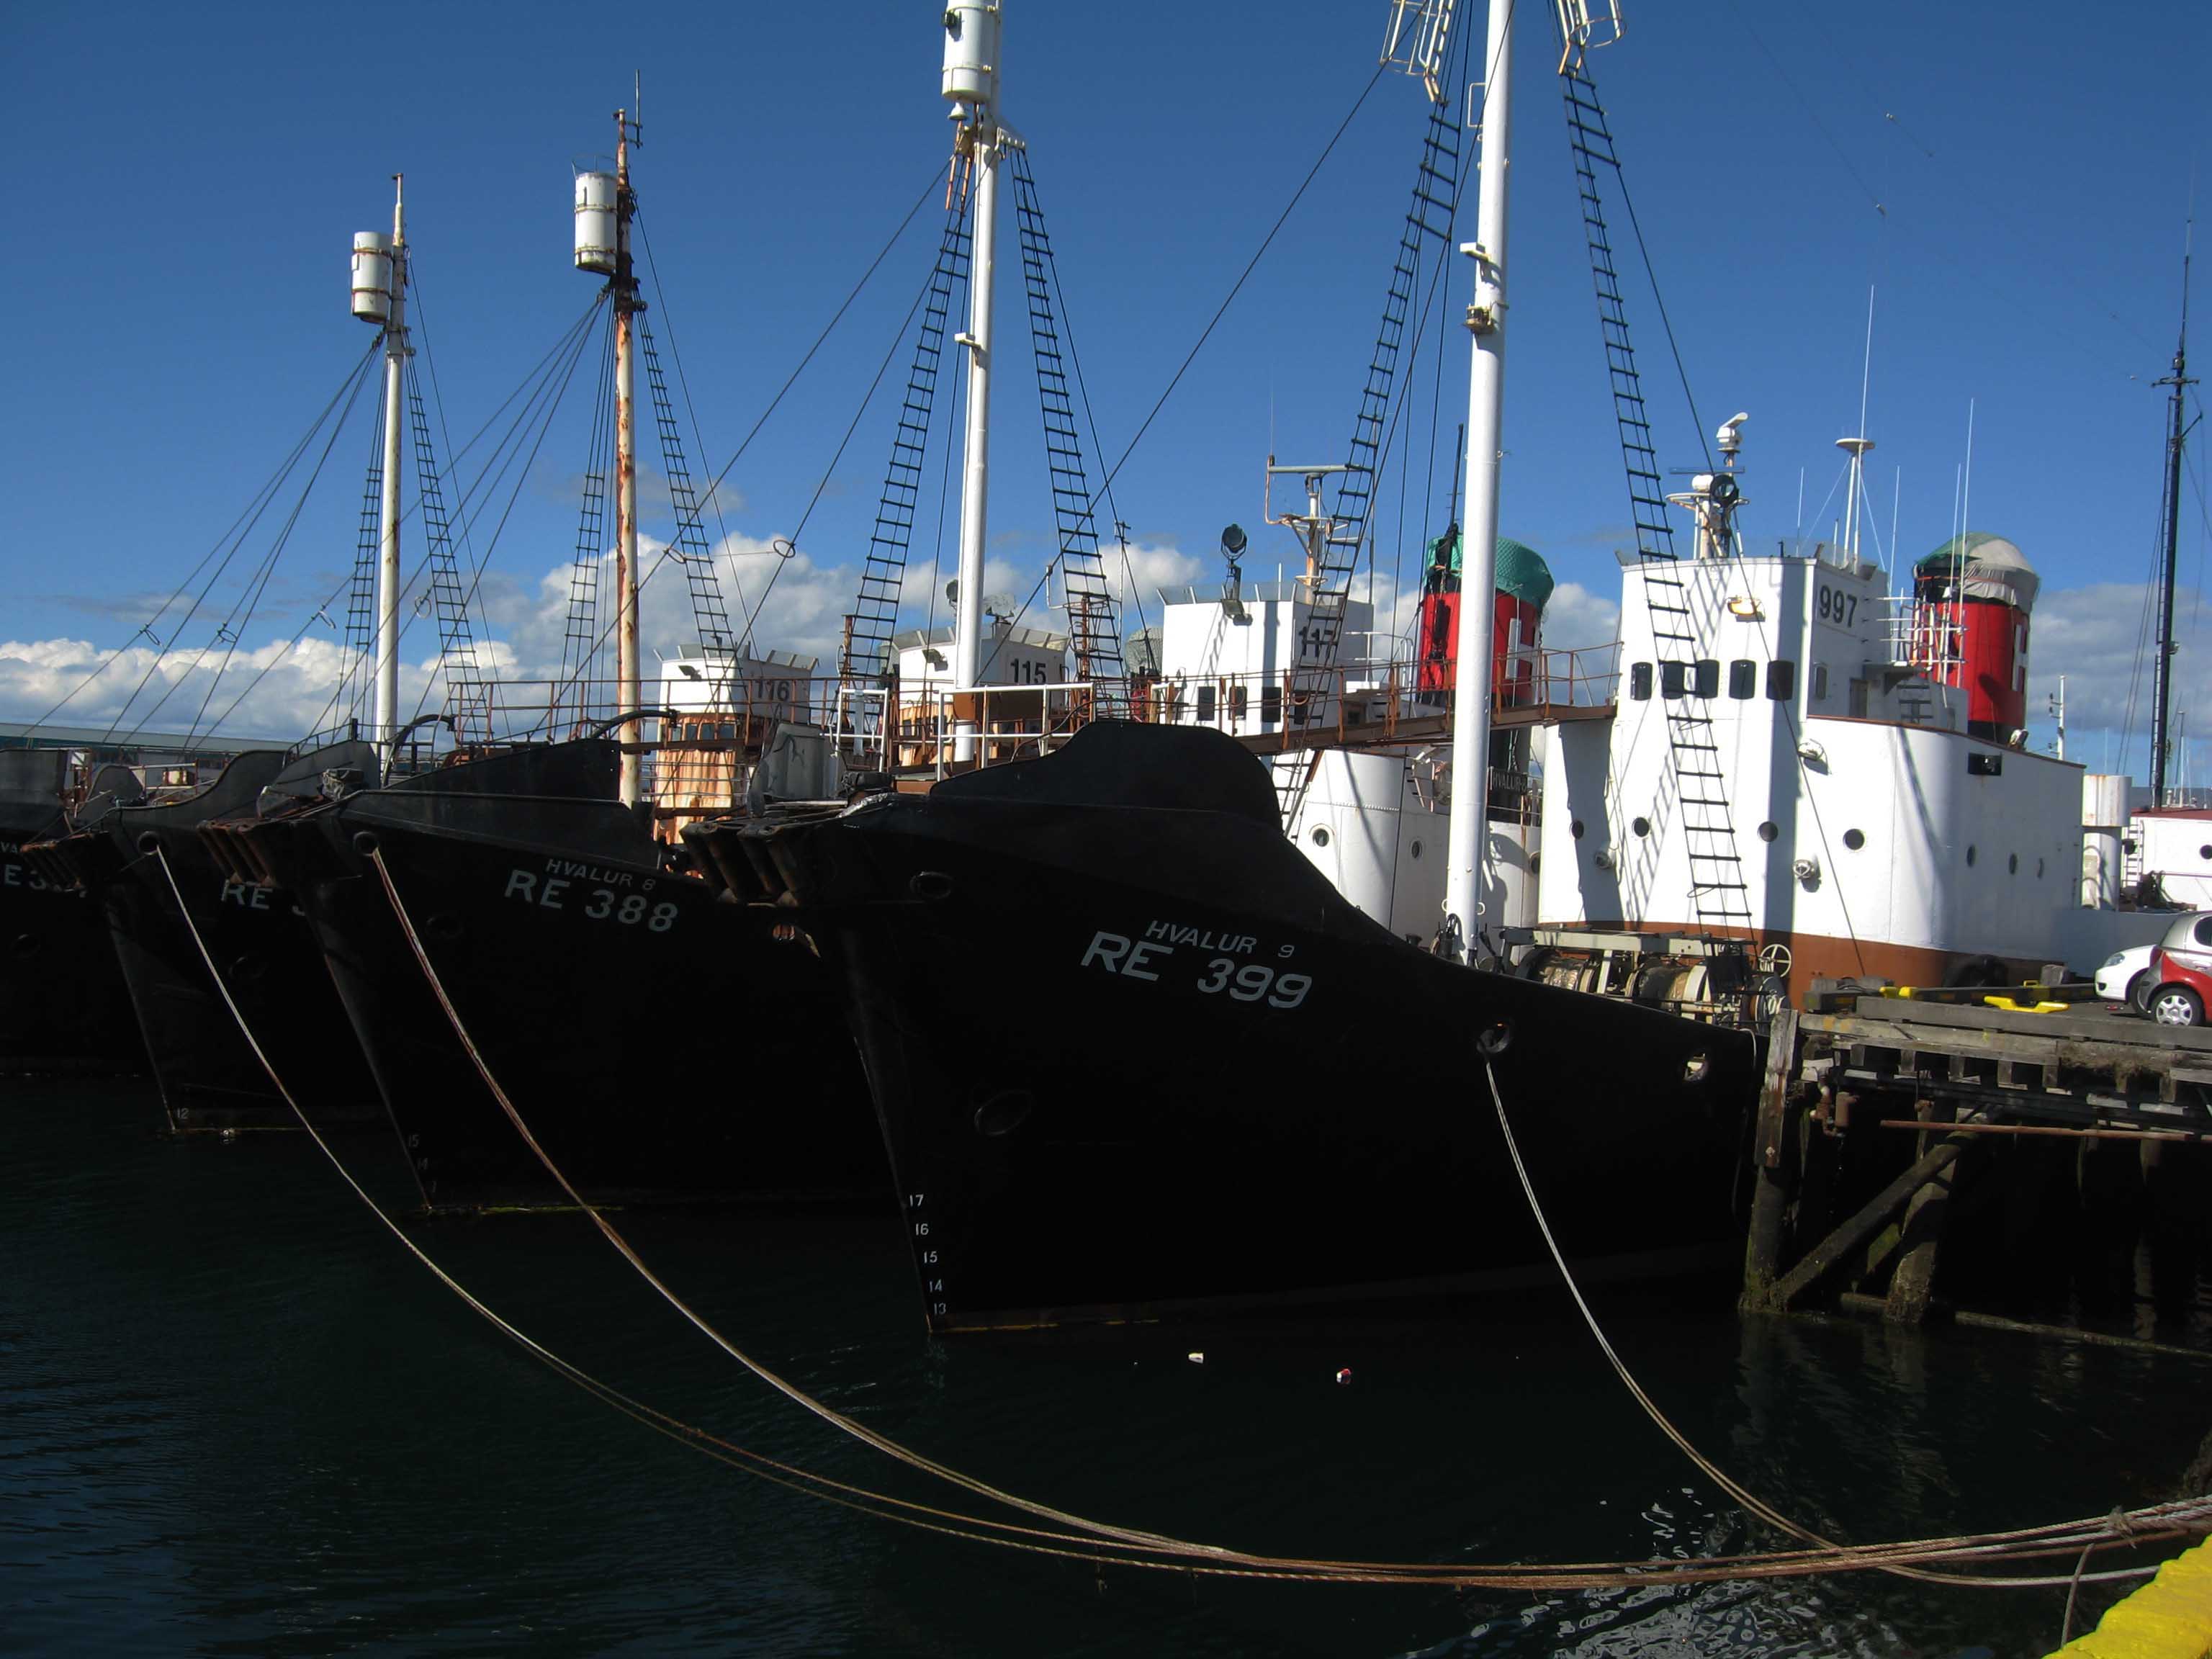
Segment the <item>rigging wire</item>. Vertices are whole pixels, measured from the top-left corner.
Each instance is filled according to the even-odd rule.
[[[223,556],[206,584],[185,611],[172,637],[176,638],[198,613],[200,605],[249,534],[334,409],[354,395],[378,348],[373,343],[283,461],[250,500],[246,507],[144,624],[43,714],[36,724],[43,726],[131,648],[142,634],[155,647],[145,674],[122,703],[102,740],[111,742],[136,701],[162,663],[167,647],[153,629],[219,551]]]
[[[641,209],[634,204],[631,214],[647,256],[655,299],[666,325],[671,356],[689,416],[693,427],[693,438],[703,459],[708,452],[673,329],[672,316],[665,285],[659,277]],[[708,497],[716,517],[718,552],[727,546],[728,534],[718,493],[710,490]],[[731,565],[731,578],[738,611],[744,612],[746,604],[739,575],[733,561]]]
[[[926,184],[906,213],[762,412],[729,459],[708,483],[699,499],[717,500],[720,487],[779,407],[905,233],[921,208],[939,188],[942,172],[933,162]],[[637,585],[640,599],[652,579],[668,561],[665,551],[650,569],[641,574]],[[744,633],[748,638],[761,609],[757,603],[746,617]],[[619,617],[600,631],[593,649],[604,644],[618,623]],[[690,522],[680,526],[678,530],[695,527],[698,520],[696,506]]]
[[[1097,489],[1086,499],[1084,512],[1093,514],[1170,398],[1242,290],[1389,67],[1380,63],[1344,116],[1198,336],[1115,461],[1105,470]],[[1056,551],[1016,614],[1016,623],[1035,604],[1060,562]]]
[[[169,684],[125,736],[126,740],[139,736],[169,699],[198,671],[217,641],[228,641],[223,659],[226,666],[237,641],[230,624],[239,620],[240,606],[258,599],[257,576],[263,585],[289,540],[291,532],[344,424],[345,419],[366,380],[367,359],[356,370],[344,411],[340,413],[337,420],[329,422],[329,434],[306,481],[270,549],[254,572],[248,574],[243,591],[217,629],[216,638],[200,648],[188,665]],[[193,615],[211,592],[230,562],[228,555],[193,605]],[[112,742],[125,714],[137,697],[137,691],[109,729],[108,738]],[[157,653],[155,662],[149,665],[147,677],[140,684],[141,690],[162,663],[163,656]],[[208,700],[212,698],[214,687],[211,683],[199,713],[204,715]],[[197,735],[199,716],[196,715],[191,733],[187,738]],[[295,452],[294,461],[287,469],[288,473],[296,466],[299,452]],[[331,408],[326,408],[324,419],[327,420]]]
[[[940,591],[939,580],[945,549],[947,511],[953,496],[950,478],[955,449],[949,434],[962,429],[967,376],[954,375],[951,396],[947,403],[947,441],[945,446],[937,508],[937,521],[933,544],[923,642],[927,645],[931,630],[934,629],[935,608]]]
[[[1147,434],[1151,427],[1285,226],[1388,69],[1388,65],[1380,64],[1325,144],[1211,317],[1118,458],[1103,476],[1099,489],[1091,498],[1085,510],[1094,509]]]
[[[572,358],[605,299],[599,294],[562,333],[460,451],[451,453],[443,476],[456,480],[454,524],[472,524],[486,505],[474,498],[502,480],[515,458],[509,452],[543,416],[535,412],[556,378],[574,371],[562,368],[564,358]],[[404,580],[399,599],[402,638],[421,612],[430,574],[425,561]],[[463,483],[455,477],[462,459],[490,432],[494,422],[520,399],[523,404],[502,431],[473,477]],[[415,517],[421,505],[419,498],[402,508],[401,524]]]
[[[352,578],[349,572],[323,601],[280,651],[252,675],[245,686],[209,726],[210,734],[223,729],[240,707],[277,665],[295,651],[317,619],[350,587]],[[332,719],[337,708],[344,700],[343,684],[324,706],[309,731],[309,736],[332,729]],[[341,642],[341,654],[348,649]]]
[[[1103,450],[1076,346],[1057,258],[1046,260],[1045,266],[1051,286],[1051,297],[1091,441],[1091,454],[1103,460]],[[1139,629],[1147,625],[1141,595],[1138,591],[1126,537],[1119,532],[1120,520],[1109,478],[1103,482],[1100,494],[1106,504],[1109,521],[1115,526],[1124,571],[1124,588],[1130,602],[1137,606]]]
[[[803,510],[787,538],[796,553],[799,538],[835,473],[836,468],[906,338],[906,331],[921,310],[933,286],[934,274],[933,270],[893,334],[891,341],[860,404]],[[755,623],[784,569],[793,562],[788,558],[779,558],[753,609],[746,614],[742,636],[746,650],[752,648]]]
[[[305,637],[318,613],[327,609],[349,586],[351,579],[349,574],[323,602],[322,605],[311,611],[307,623],[289,639],[270,661],[261,666],[248,681],[246,686],[226,707],[223,712],[209,727],[210,734],[222,726],[241,705],[252,690],[261,684],[273,670],[289,657],[291,653]],[[337,433],[335,428],[317,463],[314,473],[311,475],[307,487],[295,504],[282,531],[277,543],[258,571],[258,586],[255,586],[255,578],[249,578],[249,589],[255,593],[257,604],[258,592],[264,588],[270,577],[273,573],[274,564],[305,506],[307,491],[311,490],[336,440]],[[232,612],[226,619],[218,638],[226,631],[228,635],[223,664],[210,682],[191,728],[191,735],[197,735],[216,690],[228,669],[228,665],[238,645],[242,642],[245,620],[249,620],[252,613],[252,605],[247,606],[246,619],[239,619],[237,605],[234,605]],[[570,336],[583,329],[589,322],[599,302],[595,300],[593,303],[562,337],[562,341],[530,372],[520,386],[498,406],[502,411],[528,386],[536,380],[568,341]],[[208,651],[213,648],[212,645],[204,648],[193,663],[163,695],[162,698],[140,719],[137,725],[129,735],[134,736],[143,731],[147,724],[174,690],[196,670]],[[354,372],[354,396],[358,397],[360,385],[365,380],[365,371],[381,347],[380,336],[379,341],[373,343]],[[315,730],[319,731],[327,724],[344,695],[344,689],[342,682],[340,688],[325,705],[317,720]],[[296,463],[299,452],[312,439],[314,428],[311,428],[309,434],[295,449],[294,455],[264,488],[264,495],[289,472]],[[490,428],[491,422],[488,420],[471,439],[469,445],[464,447],[464,453],[479,441]],[[460,502],[464,507],[474,489],[482,487],[485,480],[485,473],[480,472],[475,485],[462,493]],[[486,462],[486,472],[491,468],[492,463],[506,447],[508,439],[503,438],[495,449],[493,457]],[[406,613],[401,625],[400,635],[403,639],[407,628],[411,625],[415,617],[410,613]],[[410,585],[407,592],[411,594],[424,579],[422,569],[418,569],[415,581]],[[540,394],[533,392],[525,405],[526,416],[530,405],[535,403]],[[153,670],[161,665],[158,652],[155,663],[149,670],[147,678],[150,679]],[[480,562],[477,568],[477,574],[480,580],[483,568]],[[512,510],[514,497],[509,495],[508,512]],[[469,597],[472,599],[476,590],[473,584],[469,591]],[[112,739],[115,733],[115,726],[111,726],[108,736]],[[408,514],[403,514],[403,521],[414,510],[410,509]],[[503,514],[500,524],[503,529],[506,519]],[[126,702],[124,711],[127,713],[131,702]],[[403,613],[406,612],[404,600],[406,595],[403,593]],[[119,726],[122,716],[118,715],[115,725]],[[441,414],[441,430],[443,427],[442,409]],[[361,695],[367,696],[367,690],[365,686]],[[141,690],[147,681],[142,679]],[[253,515],[257,520],[259,514],[257,510]],[[119,650],[108,659],[120,654]],[[136,695],[135,691],[131,701],[135,702]],[[503,473],[505,469],[503,465],[499,471]],[[573,361],[569,373],[573,374]],[[197,601],[193,608],[197,611],[198,606]],[[326,408],[325,414],[325,418],[329,412]],[[216,577],[222,574],[219,568]],[[518,416],[518,422],[524,418]],[[495,411],[495,420],[498,411]]]
[[[553,419],[567,393],[592,333],[580,325],[565,368],[555,389],[551,376],[547,377],[542,398],[543,411],[537,420],[536,433],[526,458],[522,455],[519,436],[507,462],[502,465],[501,476],[511,465],[515,481],[486,547],[484,560],[477,566],[468,589],[459,598],[464,621],[470,606],[475,603],[483,574],[504,532],[521,490],[551,428]],[[428,703],[431,688],[446,665],[442,650],[437,663],[427,677],[414,713],[418,720]],[[479,514],[489,506],[489,491],[478,510]],[[464,535],[473,517],[463,516]]]
[[[430,384],[430,405],[437,415],[439,437],[448,457],[448,473],[457,465],[435,371],[434,360],[428,332],[427,311],[413,249],[408,254],[408,277],[416,318],[410,328],[421,338],[421,353]],[[453,523],[448,529],[458,533],[462,549],[473,568],[471,584],[462,604],[463,617],[481,580],[483,562],[478,559],[470,540],[465,499],[457,501]]]

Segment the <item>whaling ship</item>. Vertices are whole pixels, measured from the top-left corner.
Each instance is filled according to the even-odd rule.
[[[1486,790],[1461,788],[1447,818],[1445,916],[1437,951],[1410,944],[1348,904],[1285,840],[1285,774],[1304,781],[1295,759],[1269,773],[1232,738],[1181,724],[1093,721],[1051,753],[834,809],[799,806],[692,827],[686,837],[738,902],[789,915],[837,968],[903,1200],[927,1320],[938,1330],[1141,1315],[1166,1309],[1504,1281],[1540,1270],[1546,1248],[1515,1176],[1516,1146],[1536,1170],[1577,1174],[1543,1186],[1566,1249],[1592,1267],[1651,1271],[1724,1237],[1754,1062],[1748,1034],[1473,967]],[[1468,591],[1492,588],[1510,10],[1491,15],[1475,355],[1468,498]],[[1362,538],[1310,514],[1306,615],[1286,617],[1303,646],[1271,710],[1272,674],[1243,711],[1313,729],[1334,721],[1325,676],[1352,615],[1341,580]],[[983,177],[994,163],[998,11],[980,3],[948,13],[945,84]],[[1454,740],[1460,777],[1487,772],[1492,606],[1461,607]],[[1000,988],[1011,946],[1042,1018],[1008,1018]],[[1449,47],[1445,15],[1407,64],[1435,83]],[[1273,641],[1273,613],[1248,636]]]

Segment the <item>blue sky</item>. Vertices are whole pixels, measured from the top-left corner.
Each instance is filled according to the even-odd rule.
[[[0,75],[17,137],[15,254],[0,278],[18,328],[4,434],[13,486],[0,560],[0,718],[37,715],[87,653],[118,647],[228,526],[369,343],[345,301],[350,234],[389,224],[389,173],[404,170],[432,362],[453,435],[474,431],[590,301],[592,282],[569,268],[570,165],[602,155],[640,71],[647,127],[635,171],[661,292],[652,320],[679,351],[706,440],[693,471],[718,470],[945,156],[936,6],[864,0],[842,7],[633,7],[614,13],[563,4],[391,7],[388,35],[336,8],[9,7],[0,10]],[[1747,409],[1747,539],[1786,536],[1823,532],[1839,514],[1838,438],[1856,425],[1869,284],[1877,294],[1869,420],[1875,529],[1915,557],[1948,536],[1973,402],[1972,525],[2015,539],[2046,580],[2034,642],[2037,690],[2067,672],[2077,757],[2123,720],[2159,501],[2164,374],[2176,335],[2183,221],[2208,122],[2212,10],[2174,8],[2157,39],[2039,3],[2004,9],[1701,1],[1631,9],[1626,39],[1593,60],[1705,428]],[[1164,11],[1009,0],[1006,113],[1028,140],[1102,442],[1117,458],[1373,70],[1383,0],[1302,0]],[[1311,190],[1115,481],[1145,581],[1213,574],[1218,527],[1241,520],[1261,563],[1292,557],[1285,533],[1259,526],[1262,462],[1338,458],[1352,428],[1424,116],[1412,83],[1377,84]],[[1504,528],[1545,552],[1563,586],[1547,638],[1571,646],[1606,632],[1627,514],[1543,10],[1521,18]],[[735,573],[751,588],[822,488],[762,625],[762,641],[830,653],[874,514],[893,413],[880,398],[831,462],[931,259],[937,212],[928,208],[725,486]],[[544,580],[569,557],[589,400],[580,384],[553,427],[490,562],[494,629],[526,666],[558,647]],[[1033,388],[1010,361],[997,389],[992,584],[1028,591],[1051,540]],[[349,562],[366,428],[340,443],[245,644],[273,653]],[[1424,393],[1412,449],[1437,482],[1386,486],[1382,583],[1439,519],[1464,380],[1464,334],[1451,331],[1435,416]],[[2212,733],[2212,653],[2194,634],[2206,543],[2202,442],[2183,503],[2180,685]],[[1665,461],[1702,459],[1650,296],[1632,289],[1632,319]],[[1018,360],[1027,329],[1009,283],[1000,356]],[[286,696],[248,706],[277,730],[325,653]],[[649,644],[673,645],[681,615],[648,605]],[[1611,203],[1617,250],[1632,263],[1625,213]],[[102,680],[72,712],[110,709]]]

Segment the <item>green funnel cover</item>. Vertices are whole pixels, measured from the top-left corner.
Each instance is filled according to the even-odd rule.
[[[1915,564],[1916,577],[1950,581],[1959,597],[2002,599],[2025,610],[2031,610],[2039,586],[2039,578],[2016,545],[2006,538],[1989,533],[1971,531],[1953,538]]]
[[[1553,590],[1554,581],[1545,561],[1535,550],[1517,541],[1502,536],[1498,538],[1496,558],[1496,584],[1498,590],[1541,611]]]
[[[1496,543],[1496,589],[1541,611],[1553,589],[1554,581],[1542,556],[1524,544],[1500,535]],[[1449,540],[1449,572],[1455,580],[1462,573],[1459,539],[1455,530],[1430,541],[1427,549],[1430,564],[1434,565],[1440,545]]]

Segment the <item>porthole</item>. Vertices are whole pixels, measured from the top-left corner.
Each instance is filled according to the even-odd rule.
[[[2045,860],[2039,858],[2036,866],[2036,878],[2040,880],[2045,875]]]
[[[1310,837],[1312,843],[1318,847],[1327,847],[1330,842],[1331,838],[1328,830],[1324,827],[1316,827],[1311,831]]]
[[[1575,819],[1571,822],[1571,834],[1573,838],[1577,840],[1583,839],[1585,833],[1585,824],[1582,820]]]
[[[2212,860],[2212,845],[2200,846],[2199,854],[2201,859]]]
[[[1855,851],[1862,849],[1865,844],[1866,838],[1863,831],[1856,828],[1846,830],[1843,836],[1843,842],[1848,849]]]
[[[1014,1131],[1027,1119],[1035,1106],[1035,1097],[1028,1091],[1017,1089],[997,1091],[977,1106],[973,1118],[976,1132],[986,1138],[1000,1138]]]
[[[1632,823],[1632,828],[1635,835],[1639,837],[1648,836],[1651,830],[1650,821],[1647,818],[1640,816],[1634,818]]]
[[[1970,867],[1973,866],[1977,861],[1978,849],[1974,845],[1970,844],[1966,852],[1966,864]]]
[[[1422,842],[1417,839],[1411,843],[1410,849],[1410,857],[1417,860],[1423,855],[1424,845]]]
[[[2012,875],[2016,875],[2019,865],[2017,853],[2008,855],[2008,874]]]
[[[1771,844],[1778,838],[1778,827],[1771,821],[1765,821],[1759,823],[1756,832],[1759,839],[1764,842]]]
[[[1530,874],[1534,876],[1540,872],[1540,854],[1531,854],[1528,865]]]

